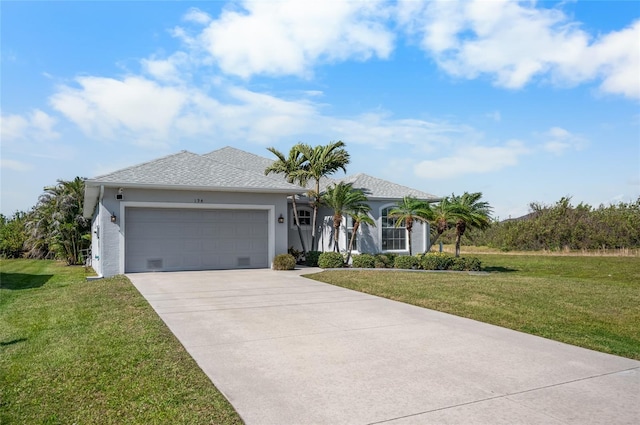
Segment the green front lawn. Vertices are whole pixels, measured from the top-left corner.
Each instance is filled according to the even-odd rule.
[[[525,332],[583,347],[640,360],[640,259],[636,257],[554,256],[545,255],[482,254],[478,256],[489,274],[482,276],[466,274],[384,271],[329,271],[307,276],[313,279],[352,289]]]
[[[242,424],[232,406],[218,391],[152,309],[125,277],[119,277],[87,282],[83,267],[69,267],[52,261],[30,260],[0,260],[0,424]]]

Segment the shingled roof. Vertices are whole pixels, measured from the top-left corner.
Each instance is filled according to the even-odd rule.
[[[272,174],[265,177],[264,170],[275,161],[228,146],[203,155],[184,151],[123,169],[87,180],[85,188],[85,214],[91,216],[97,200],[99,186],[114,187],[135,187],[155,189],[178,189],[236,191],[270,193],[303,193],[306,189],[287,182],[282,175]],[[426,200],[440,199],[434,195],[361,173],[339,179],[323,178],[321,182],[321,190],[332,184],[340,182],[352,183],[354,187],[364,189],[369,199],[400,199],[406,196],[412,196]],[[309,188],[314,185],[310,182]]]
[[[364,190],[369,199],[400,199],[406,196],[411,196],[423,200],[437,201],[441,198],[432,194],[421,191],[368,175],[363,173],[362,173],[336,180],[336,182],[352,183],[353,187]]]

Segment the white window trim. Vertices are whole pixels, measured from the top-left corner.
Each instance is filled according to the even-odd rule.
[[[300,224],[300,228],[304,230],[310,229],[314,226],[312,226],[313,214],[313,209],[309,207],[297,205],[298,215],[302,210],[307,211],[309,212],[310,224],[308,225]],[[296,229],[295,215],[294,214],[293,208],[291,208],[290,213],[290,224],[291,222],[290,228],[292,229]]]
[[[393,250],[383,249],[382,245],[383,243],[383,228],[382,224],[383,220],[383,210],[388,208],[392,208],[396,206],[396,203],[387,203],[389,204],[382,205],[379,209],[379,217],[378,221],[377,226],[379,230],[378,231],[379,247],[381,252],[400,253],[409,253],[408,244],[408,232],[405,226],[405,248],[398,250]]]

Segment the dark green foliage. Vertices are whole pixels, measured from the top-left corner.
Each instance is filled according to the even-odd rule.
[[[322,253],[321,251],[308,251],[305,255],[305,264],[308,266],[313,267],[317,267],[319,258]]]
[[[25,249],[24,247],[27,237],[25,225],[26,217],[26,213],[22,212],[17,212],[10,218],[0,214],[0,257],[7,258],[18,258],[22,257]]]
[[[288,254],[292,255],[297,263],[301,262],[304,257],[304,253],[305,252],[296,250],[294,247],[290,247],[288,250]]]
[[[344,267],[344,258],[341,253],[333,252],[324,252],[319,255],[318,261],[318,266],[323,269],[334,268],[340,268]]]
[[[294,256],[290,254],[281,254],[274,257],[273,264],[273,270],[293,270],[296,264],[296,260]]]
[[[370,254],[362,254],[353,256],[352,267],[355,268],[374,268],[376,263],[376,257]]]
[[[455,257],[448,270],[461,271],[481,271],[481,261],[476,257]]]
[[[84,188],[85,184],[83,178],[78,177],[70,181],[59,180],[55,186],[44,187],[45,192],[40,196],[37,204],[28,215],[25,225],[29,236],[25,244],[29,258],[41,259],[54,257],[65,261],[70,265],[81,264],[83,261],[81,251],[90,247],[90,220],[83,217]]]
[[[394,268],[395,260],[398,255],[393,253],[387,253],[383,254],[375,254],[375,268]]]
[[[429,253],[422,255],[420,261],[420,265],[422,269],[427,270],[449,270],[453,263],[455,257],[450,254],[444,253]]]
[[[640,198],[634,202],[605,206],[601,205],[597,209],[582,203],[574,207],[570,204],[570,197],[564,197],[554,205],[547,206],[535,203],[531,204],[531,214],[520,219],[502,221],[494,224],[484,232],[473,231],[468,234],[469,240],[476,245],[485,245],[505,251],[516,250],[562,250],[566,249],[581,250],[636,248],[640,247]]]
[[[419,267],[419,258],[412,256],[396,256],[394,263],[394,268],[399,269],[415,269]]]

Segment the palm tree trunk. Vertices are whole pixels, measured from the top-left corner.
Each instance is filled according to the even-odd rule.
[[[466,229],[466,224],[463,220],[459,220],[456,224],[456,230],[455,251],[455,256],[458,257],[460,256],[460,252],[461,238],[463,235]]]
[[[296,200],[295,198],[296,194],[292,195],[292,206],[293,208],[295,225],[296,225],[300,240],[302,248],[303,253],[306,257],[306,248],[303,235],[300,224],[299,219]]]
[[[352,252],[356,234],[360,223],[358,221],[354,221],[353,226],[351,238],[350,237],[347,253],[346,262],[344,263],[348,264],[351,258],[351,252]]]
[[[316,190],[314,195],[313,218],[312,236],[311,245],[311,249],[317,251],[317,240],[316,233],[317,223],[317,219],[319,204],[320,189],[319,180],[316,180]]]

